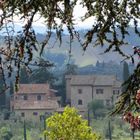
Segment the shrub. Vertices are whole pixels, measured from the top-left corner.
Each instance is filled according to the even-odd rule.
[[[100,136],[92,132],[92,128],[87,125],[87,121],[83,119],[82,118],[78,113],[76,109],[74,108],[66,107],[63,113],[61,114],[59,114],[57,113],[52,116],[46,120],[47,128],[45,132],[45,134],[49,139],[50,140],[56,140],[54,139],[63,140],[95,140],[99,140],[100,138]]]

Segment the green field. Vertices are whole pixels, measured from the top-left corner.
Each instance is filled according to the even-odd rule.
[[[0,122],[0,140],[3,140],[3,136],[4,137],[7,136],[7,139],[4,139],[5,140],[22,140],[24,137],[24,126],[23,121],[18,120],[16,121],[12,119],[8,120],[5,120],[1,119]],[[124,122],[121,118],[116,116],[110,119],[110,125],[112,137],[112,140],[133,140],[132,135],[132,133],[130,129],[130,125]],[[26,121],[26,126],[27,140],[44,140],[43,133],[44,127],[44,123],[42,122],[35,123],[35,122],[30,121]],[[110,140],[109,137],[109,120],[106,116],[106,118],[102,118],[92,119],[93,117],[89,118],[91,119],[90,123],[92,127],[95,132],[101,135],[102,139],[103,140]],[[140,134],[139,132],[135,132],[135,140],[140,140]],[[40,139],[41,138],[43,139]]]
[[[132,135],[132,131],[130,129],[130,125],[124,122],[121,118],[115,117],[111,119],[110,120],[110,125],[112,137],[112,140],[133,140]],[[94,119],[92,120],[91,125],[94,131],[96,131],[96,132],[101,134],[103,140],[109,140],[109,119],[107,118],[103,119],[96,119],[96,120]],[[138,131],[134,133],[135,139],[136,140],[140,140],[140,134]]]

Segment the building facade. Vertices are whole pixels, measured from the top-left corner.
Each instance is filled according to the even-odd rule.
[[[11,111],[16,112],[14,113],[22,119],[37,120],[38,120],[47,115],[55,111],[59,108],[59,102],[60,98],[58,97],[56,97],[55,93],[58,91],[51,89],[49,85],[47,84],[20,84],[19,87],[18,91],[13,94],[10,101],[10,105]]]
[[[66,78],[66,95],[67,103],[68,103],[72,106],[77,108],[80,110],[87,110],[87,107],[90,102],[94,100],[102,100],[105,106],[110,106],[115,103],[118,98],[120,93],[121,93],[121,81],[118,81],[116,77],[115,76],[105,75],[68,75],[64,78]]]

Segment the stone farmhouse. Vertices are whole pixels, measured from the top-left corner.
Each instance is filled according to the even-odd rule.
[[[110,106],[115,103],[118,97],[121,92],[121,81],[117,80],[116,76],[110,75],[68,75],[64,78],[66,78],[66,95],[67,103],[83,112],[87,110],[88,103],[92,101],[93,100],[102,100],[105,106]]]
[[[59,108],[59,103],[60,99],[58,96],[57,98],[55,94],[57,91],[55,90],[50,88],[49,84],[20,84],[19,86],[19,90],[16,92],[14,94],[11,98],[10,104],[11,110],[12,111],[18,116],[22,119],[41,120],[44,116],[49,114],[55,111]]]

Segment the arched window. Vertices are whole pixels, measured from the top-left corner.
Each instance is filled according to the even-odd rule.
[[[78,100],[78,105],[82,105],[83,103],[81,99]]]

